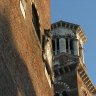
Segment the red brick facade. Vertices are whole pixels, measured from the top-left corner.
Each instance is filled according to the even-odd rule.
[[[25,20],[24,18],[21,11],[20,6],[20,0],[0,0],[0,96],[52,96],[52,86],[50,87],[47,79],[45,73],[45,68],[42,59],[42,34],[44,33],[44,29],[50,29],[50,0],[24,0],[26,1]],[[34,27],[32,21],[32,5],[33,3],[36,7],[37,12],[39,17],[40,29],[40,35],[41,44],[39,41],[35,32]]]

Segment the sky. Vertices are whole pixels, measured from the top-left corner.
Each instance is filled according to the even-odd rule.
[[[82,27],[85,34],[87,38],[87,41],[85,45],[84,45],[85,61],[85,62],[87,69],[88,74],[94,85],[96,86],[96,0],[51,0],[51,23],[61,20],[62,20],[73,23],[81,25],[81,27]]]

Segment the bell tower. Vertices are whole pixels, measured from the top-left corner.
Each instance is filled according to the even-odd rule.
[[[95,94],[96,90],[88,76],[86,71],[86,67],[84,63],[84,50],[83,46],[86,41],[86,38],[82,29],[80,26],[80,25],[75,24],[63,21],[59,21],[57,22],[52,24],[52,30],[51,28],[52,36],[52,40],[53,50],[54,60],[53,64],[54,68],[54,78],[55,96],[94,96],[92,95]],[[89,83],[91,87],[92,86],[93,89],[89,89],[88,85]],[[87,82],[90,81],[90,83]],[[83,87],[84,89],[84,90],[82,89]],[[84,92],[85,89],[85,94]],[[93,90],[95,91],[92,91]],[[81,94],[82,92],[82,95]],[[89,95],[86,95],[87,94]]]

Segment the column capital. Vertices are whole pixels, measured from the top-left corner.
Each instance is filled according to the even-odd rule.
[[[74,41],[80,41],[76,38],[74,38]]]

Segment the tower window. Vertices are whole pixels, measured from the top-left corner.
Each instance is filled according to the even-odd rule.
[[[68,51],[68,38],[66,38],[66,48]]]
[[[73,41],[74,40],[70,39],[70,50],[73,50]]]
[[[37,11],[34,4],[32,4],[32,17],[33,15],[32,21],[36,32],[39,40],[40,40],[40,30],[39,17],[37,13]]]
[[[59,50],[59,38],[57,38],[57,50]]]

